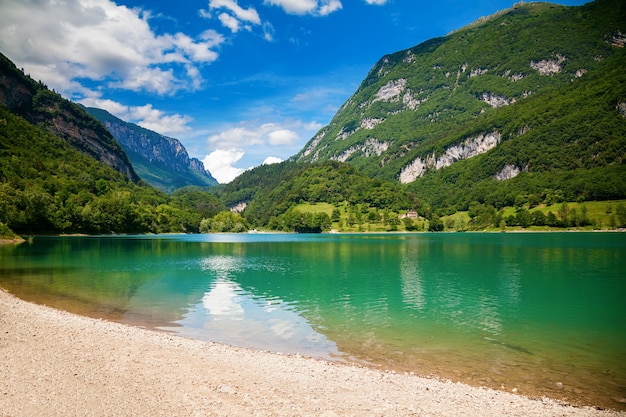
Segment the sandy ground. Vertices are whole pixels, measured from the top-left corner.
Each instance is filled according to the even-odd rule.
[[[0,416],[342,416],[625,416],[625,413],[567,406],[552,400],[534,400],[514,394],[414,376],[333,363],[297,356],[286,356],[181,338],[167,334],[79,316],[22,301],[0,289]]]

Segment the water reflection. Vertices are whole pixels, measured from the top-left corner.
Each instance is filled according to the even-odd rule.
[[[174,328],[167,326],[161,329],[173,330],[184,336],[236,345],[244,347],[288,353],[302,353],[329,359],[341,356],[335,344],[313,328],[311,324],[299,313],[296,302],[287,302],[276,296],[266,297],[245,289],[236,280],[249,271],[248,263],[244,258],[237,256],[216,255],[205,258],[200,262],[202,270],[212,278],[209,289],[202,296],[201,301],[191,306],[181,319],[176,321],[178,327]],[[276,264],[267,264],[267,271],[276,273]],[[254,267],[259,273],[259,263]]]
[[[230,320],[242,320],[244,317],[244,310],[241,304],[241,296],[239,295],[242,291],[238,284],[226,280],[222,278],[218,278],[213,284],[211,290],[205,293],[202,299],[202,303],[204,307],[210,315],[216,316],[216,320],[223,316]]]
[[[425,308],[426,302],[422,281],[420,274],[421,272],[418,265],[419,259],[418,246],[413,242],[408,242],[405,250],[401,252],[402,256],[400,266],[400,272],[402,283],[402,291],[403,301],[408,307],[421,311]]]

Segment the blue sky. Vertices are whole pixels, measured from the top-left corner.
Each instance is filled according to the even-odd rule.
[[[514,0],[443,0],[433,1],[399,0],[1,0],[0,5],[0,51],[36,80],[41,80],[65,97],[89,106],[103,108],[125,120],[180,140],[191,156],[199,158],[220,182],[228,182],[246,168],[286,159],[298,152],[316,131],[328,123],[338,109],[358,87],[371,67],[384,55],[411,47],[431,38],[444,35],[483,17],[512,6]],[[581,5],[586,1],[562,0],[558,4]]]

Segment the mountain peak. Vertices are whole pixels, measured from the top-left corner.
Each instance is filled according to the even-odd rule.
[[[126,122],[101,109],[95,108],[86,108],[88,112],[101,121],[122,146],[128,155],[140,177],[148,183],[166,192],[171,192],[178,188],[190,185],[201,186],[214,186],[218,183],[205,168],[203,163],[196,158],[190,158],[187,151],[181,142],[177,139],[165,136],[132,123]]]

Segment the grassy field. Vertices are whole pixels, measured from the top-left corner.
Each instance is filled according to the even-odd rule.
[[[406,211],[396,212],[378,210],[356,206],[351,207],[347,202],[334,205],[329,203],[301,204],[295,207],[298,211],[313,213],[325,213],[333,219],[333,211],[338,210],[339,218],[332,221],[332,230],[340,232],[375,232],[408,231],[403,220],[395,221],[389,219],[398,219],[406,214]],[[547,216],[551,212],[558,217],[563,215],[585,217],[587,225],[577,227],[559,228],[544,226],[531,226],[525,229],[517,226],[511,226],[503,227],[499,225],[483,228],[478,230],[497,231],[504,230],[508,231],[521,230],[541,231],[574,230],[613,230],[621,224],[618,215],[619,207],[626,208],[626,200],[617,200],[615,201],[593,201],[580,203],[574,202],[560,203],[548,206],[542,205],[529,209],[530,213],[540,211]],[[445,231],[461,231],[472,230],[471,219],[466,210],[442,217]],[[413,219],[413,227],[411,231],[428,231],[428,220],[423,218]],[[507,207],[501,211],[502,217],[515,216],[518,210],[514,207]],[[372,210],[376,211],[376,215],[370,214]]]
[[[565,209],[570,214],[575,213],[580,216],[584,214],[587,218],[590,224],[583,227],[581,229],[596,230],[614,229],[619,226],[620,222],[617,214],[619,206],[626,207],[626,200],[614,200],[612,201],[601,201],[575,202],[559,203],[547,206],[545,205],[540,205],[529,210],[531,214],[532,212],[539,211],[546,215],[551,212],[557,216]],[[515,215],[516,209],[512,207],[507,207],[503,213],[504,217],[511,215]],[[543,227],[545,231],[551,228]]]
[[[407,211],[397,212],[379,210],[375,210],[377,215],[370,215],[371,208],[363,208],[359,205],[351,207],[346,201],[335,205],[328,203],[318,203],[314,204],[306,203],[297,205],[295,209],[301,212],[320,213],[325,213],[332,219],[334,210],[338,210],[339,214],[339,220],[332,221],[332,230],[340,232],[380,232],[407,231],[404,221],[399,221],[394,225],[394,221],[385,221],[385,218],[390,219],[399,219],[399,216],[405,215]],[[428,222],[426,219],[418,219],[414,221],[417,231],[427,230]]]

